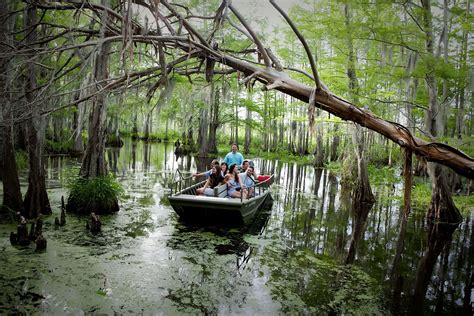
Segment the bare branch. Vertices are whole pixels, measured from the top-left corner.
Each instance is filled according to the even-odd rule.
[[[256,45],[263,59],[266,66],[270,68],[271,66],[271,61],[264,47],[254,32],[247,23],[241,14],[230,4],[229,7],[234,14],[249,33],[253,41]]]
[[[321,83],[319,77],[314,59],[310,49],[306,41],[302,35],[298,30],[293,22],[285,12],[276,4],[274,0],[270,0],[270,3],[276,8],[285,19],[292,29],[300,41],[303,45],[310,63],[313,75],[315,79],[316,86],[318,90],[321,90]]]

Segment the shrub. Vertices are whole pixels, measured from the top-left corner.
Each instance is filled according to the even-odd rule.
[[[66,186],[69,192],[68,205],[66,206],[67,210],[77,213],[86,214],[93,212],[97,214],[105,214],[118,211],[118,198],[123,195],[124,191],[119,182],[111,175],[107,175],[88,179],[76,178],[69,181]]]

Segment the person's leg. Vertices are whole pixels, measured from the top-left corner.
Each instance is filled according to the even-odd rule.
[[[234,191],[231,193],[231,197],[234,198],[240,198],[241,196],[241,195],[240,191]]]
[[[213,197],[214,195],[214,189],[210,188],[206,188],[203,193],[206,197],[207,196]]]

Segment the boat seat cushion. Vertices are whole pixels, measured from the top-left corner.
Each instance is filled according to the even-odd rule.
[[[221,184],[223,185],[216,186],[214,189],[214,197],[226,197],[227,195],[227,184]]]

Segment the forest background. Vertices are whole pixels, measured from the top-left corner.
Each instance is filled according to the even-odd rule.
[[[84,179],[107,175],[103,150],[105,145],[120,146],[122,137],[152,141],[178,141],[177,154],[192,153],[201,156],[223,156],[231,142],[237,142],[246,156],[292,159],[319,167],[332,166],[350,172],[369,197],[371,188],[364,174],[368,163],[373,166],[399,166],[408,159],[400,148],[407,146],[417,154],[414,175],[428,175],[427,159],[453,165],[457,173],[432,169],[433,187],[454,192],[472,189],[472,146],[474,86],[471,1],[440,1],[305,1],[283,2],[296,31],[274,19],[261,19],[258,10],[239,2],[186,1],[172,6],[165,1],[102,1],[92,2],[70,1],[3,1],[2,60],[3,135],[5,206],[12,210],[19,209],[29,218],[34,218],[40,211],[47,214],[50,209],[44,184],[43,151],[54,154],[84,154],[80,175]],[[263,64],[279,72],[280,79],[262,84],[262,74],[257,71],[251,74],[223,59],[226,55],[251,65]],[[30,164],[30,185],[23,203],[17,184],[7,183],[15,178],[12,163],[14,159]],[[309,96],[309,105],[299,92],[285,92],[284,79],[287,74],[289,79],[308,86],[316,86],[316,96]],[[325,94],[338,97],[349,109],[325,108],[321,99]],[[450,148],[448,155],[437,157],[433,150],[416,152],[422,139],[438,151]],[[378,121],[377,116],[397,131],[371,124]],[[201,55],[209,51],[219,52],[222,59]],[[198,42],[185,47],[182,43],[186,36]],[[352,120],[370,129],[362,129],[346,120]],[[443,208],[453,209],[450,197]],[[436,180],[442,173],[444,184]],[[241,4],[245,17],[238,13]],[[276,8],[270,17],[279,16]],[[406,135],[400,139],[395,133]]]

